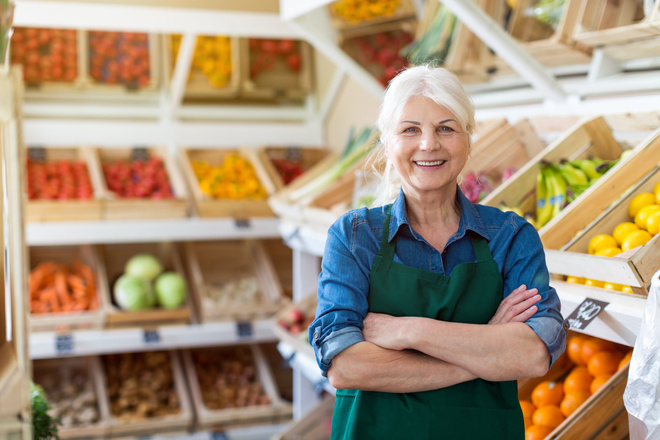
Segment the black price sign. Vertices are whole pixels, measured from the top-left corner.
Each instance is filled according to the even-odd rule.
[[[157,329],[145,329],[143,333],[143,341],[147,344],[156,344],[160,342],[161,342],[160,334],[159,333]]]
[[[581,330],[585,329],[607,306],[609,303],[589,298],[586,298],[571,314],[567,319],[572,329]]]
[[[55,339],[55,350],[58,355],[70,354],[74,352],[74,343],[73,334],[63,333],[61,334],[56,334]]]
[[[302,149],[299,147],[288,147],[286,151],[286,159],[290,161],[295,161],[297,162],[301,160],[302,153]]]
[[[35,162],[42,163],[46,162],[46,151],[44,147],[29,147],[27,150],[27,154],[28,158],[31,162]]]
[[[235,225],[237,229],[251,229],[251,223],[249,219],[235,219]]]
[[[248,338],[253,336],[253,327],[251,322],[249,321],[243,321],[241,322],[237,322],[236,325],[237,330],[237,334],[239,338]]]
[[[212,431],[211,434],[211,440],[229,440],[225,432],[223,431]]]
[[[145,162],[149,160],[149,155],[148,151],[146,147],[136,147],[132,149],[131,154],[131,159],[134,161],[141,161]]]

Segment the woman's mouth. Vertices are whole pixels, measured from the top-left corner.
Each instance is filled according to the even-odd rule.
[[[439,166],[445,163],[445,160],[438,160],[434,161],[414,161],[416,165],[424,167],[428,167]]]

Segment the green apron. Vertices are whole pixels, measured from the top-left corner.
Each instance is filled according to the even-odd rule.
[[[477,379],[437,390],[412,393],[393,393],[352,390],[337,390],[332,425],[332,439],[352,439],[357,440],[382,439],[513,440],[524,439],[524,422],[518,399],[516,381],[496,382]],[[388,243],[391,205],[383,229],[380,251],[373,264],[370,277],[369,311],[397,316],[418,316],[453,322],[486,324],[494,314],[502,298],[503,281],[486,241],[481,237],[472,238],[472,243],[478,262],[458,264],[450,277],[404,265],[393,261],[396,237]]]

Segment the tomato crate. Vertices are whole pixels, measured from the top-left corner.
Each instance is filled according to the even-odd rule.
[[[303,103],[312,90],[313,75],[312,70],[312,51],[310,45],[301,40],[279,40],[250,38],[240,40],[240,53],[239,60],[241,64],[240,71],[241,75],[240,94],[240,99],[262,101],[275,101],[295,103]]]
[[[209,242],[185,242],[185,261],[187,262],[197,310],[200,322],[209,322],[227,320],[240,321],[272,317],[284,302],[283,290],[272,263],[258,240],[225,240]]]
[[[106,319],[106,327],[140,326],[147,327],[165,324],[186,324],[190,322],[192,314],[193,302],[190,283],[188,281],[186,300],[180,307],[172,309],[157,307],[151,309],[130,311],[121,309],[115,300],[113,291],[115,282],[124,272],[125,267],[130,258],[139,254],[150,254],[160,261],[164,272],[175,272],[185,278],[185,272],[179,251],[174,243],[166,242],[156,243],[108,244],[98,245],[100,258],[106,275],[107,287],[104,291],[108,294],[107,302],[108,308]]]
[[[257,154],[264,168],[267,172],[276,189],[279,190],[310,169],[322,159],[328,155],[329,151],[323,148],[289,147],[282,147],[268,146],[257,149]]]
[[[332,415],[334,411],[335,397],[328,394],[323,397],[321,402],[305,413],[304,417],[291,423],[284,431],[277,434],[272,440],[296,440],[300,439],[311,440],[330,440]]]
[[[187,435],[193,423],[193,411],[187,389],[184,371],[178,351],[154,351],[152,352],[111,354],[102,356],[102,366],[109,399],[110,417],[110,427],[107,437],[127,438],[125,436],[146,437],[159,433]]]
[[[647,39],[660,35],[660,3],[655,2],[645,15],[644,2],[637,0],[583,0],[573,38],[578,42],[588,46],[595,47],[607,45],[618,44]]]
[[[341,33],[349,31],[359,31],[372,26],[390,22],[395,20],[404,19],[415,18],[416,14],[415,6],[412,0],[378,0],[378,2],[374,2],[363,0],[338,0],[331,3],[327,6],[333,26]]]
[[[183,351],[186,375],[196,415],[196,429],[229,428],[284,423],[292,418],[292,406],[280,397],[272,372],[259,346],[252,344],[248,345],[193,349]]]
[[[240,48],[239,37],[217,36],[198,36],[183,97],[185,102],[203,102],[217,100],[223,100],[236,98],[240,92],[241,70],[241,64],[239,58]],[[163,56],[164,64],[168,72],[167,79],[171,78],[175,68],[182,35],[165,35],[163,45]],[[226,62],[219,61],[218,58],[223,58]]]
[[[238,219],[248,219],[252,217],[270,217],[274,215],[268,204],[268,196],[275,192],[275,187],[269,176],[253,150],[249,148],[231,149],[189,148],[180,148],[181,164],[185,178],[191,191],[195,209],[199,217],[226,217]],[[234,174],[240,172],[243,176],[250,174],[248,186],[244,182],[233,185],[237,191],[243,194],[224,194],[227,187],[216,186],[218,181],[210,178],[212,173],[216,172],[225,165]],[[205,182],[197,178],[196,170],[201,173],[208,172],[208,177]],[[237,196],[244,195],[244,198],[231,198],[228,196]],[[212,193],[216,193],[223,198],[213,197]],[[205,193],[200,186],[204,186]],[[255,173],[251,175],[250,169]],[[248,167],[245,162],[249,163]]]
[[[581,0],[566,0],[555,29],[551,26],[529,15],[528,11],[532,10],[536,4],[538,0],[521,0],[516,3],[507,25],[507,32],[513,37],[518,40],[525,51],[544,65],[552,67],[562,65],[589,64],[591,60],[591,49],[576,42],[573,37],[574,31],[582,4]],[[508,66],[501,62],[501,68],[507,70]]]
[[[617,174],[621,178],[626,177],[626,172],[636,179],[641,173],[643,177],[629,186],[627,180],[621,184],[616,179],[610,183],[606,183],[589,198],[599,202],[599,207],[590,208],[588,213],[575,212],[565,218],[566,224],[562,224],[563,228],[556,230],[556,243],[563,243],[560,250],[546,251],[550,273],[582,277],[629,286],[638,294],[647,295],[660,257],[660,237],[655,236],[644,245],[634,248],[613,257],[605,257],[588,254],[588,242],[598,234],[611,234],[616,226],[621,222],[632,221],[628,213],[628,205],[635,196],[643,192],[653,192],[653,188],[660,180],[660,158],[656,157],[660,148],[660,130],[635,149],[635,153],[627,159],[624,170]],[[650,171],[646,169],[654,163],[656,164]]]
[[[97,329],[103,327],[108,309],[105,273],[99,260],[97,249],[90,245],[71,245],[69,246],[29,246],[28,251],[29,265],[31,272],[28,278],[30,286],[29,291],[31,303],[31,312],[28,316],[28,324],[31,332],[48,331],[65,331],[75,329]],[[83,305],[88,301],[87,307],[81,310],[75,310],[54,312],[51,305],[50,310],[38,311],[36,306],[42,306],[46,302],[45,295],[55,296],[48,301],[57,301],[57,308],[67,308],[67,304],[74,305],[78,304]],[[86,293],[86,296],[78,296],[81,292]]]
[[[161,68],[159,37],[155,34],[128,32],[98,31],[87,31],[83,33],[84,43],[84,50],[82,54],[84,73],[84,89],[93,94],[109,98],[131,96],[137,96],[147,94],[156,95],[159,89]]]
[[[25,218],[27,222],[56,221],[92,221],[102,219],[102,207],[103,201],[102,178],[99,164],[91,149],[84,147],[44,147],[30,146],[27,150],[28,162],[27,166],[28,194],[28,199],[25,205]],[[77,187],[73,187],[74,195],[65,191],[62,174],[72,175],[71,179]],[[47,199],[38,195],[39,190],[48,191]],[[79,195],[89,198],[72,198]],[[71,165],[62,165],[66,163]]]
[[[11,64],[19,64],[23,66],[23,79],[27,92],[35,91],[41,94],[53,92],[67,92],[80,90],[83,85],[83,69],[79,59],[83,46],[82,32],[74,29],[55,29],[20,27],[14,27],[11,38],[10,57]]]
[[[186,183],[175,162],[165,149],[160,147],[137,147],[135,148],[96,148],[95,153],[102,168],[104,200],[103,219],[110,220],[156,219],[163,218],[187,218],[190,203]],[[123,182],[130,181],[130,188]],[[126,191],[123,195],[118,191]]]
[[[78,357],[34,360],[32,377],[35,384],[42,386],[47,396],[51,409],[52,416],[58,418],[63,423],[58,428],[58,438],[63,439],[92,438],[102,438],[109,432],[110,414],[107,394],[99,357],[94,355],[87,357]]]
[[[316,291],[304,297],[301,301],[287,304],[278,311],[275,317],[276,322],[274,326],[274,331],[278,338],[292,346],[297,353],[302,353],[312,359],[316,358],[312,347],[309,342],[307,333],[309,326],[314,319],[317,305]]]

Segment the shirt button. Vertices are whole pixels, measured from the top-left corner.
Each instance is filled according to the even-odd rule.
[[[318,338],[319,335],[318,332],[314,332],[313,337],[314,339]]]

